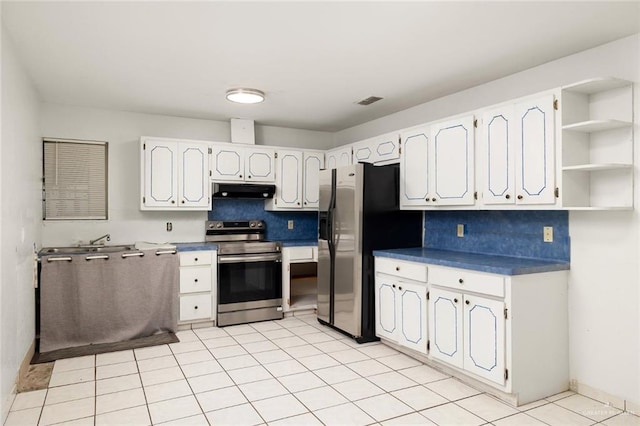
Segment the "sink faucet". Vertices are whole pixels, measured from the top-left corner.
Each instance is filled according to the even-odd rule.
[[[103,239],[106,238],[107,241],[110,241],[110,234],[106,234],[101,236],[96,239],[92,240],[90,240],[89,244],[92,245],[93,245],[97,242],[98,242]]]

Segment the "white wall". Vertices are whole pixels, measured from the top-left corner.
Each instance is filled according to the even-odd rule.
[[[63,106],[45,103],[42,107],[42,132],[45,137],[98,140],[109,141],[109,221],[45,221],[43,225],[43,246],[49,246],[73,244],[90,240],[106,233],[111,233],[111,243],[129,243],[137,241],[164,242],[179,242],[202,241],[204,237],[204,222],[207,217],[207,212],[151,212],[139,210],[140,185],[139,172],[139,136],[159,136],[225,142],[230,141],[230,129],[229,122],[193,119],[98,109]],[[319,148],[330,147],[333,136],[329,133],[256,125],[256,142],[260,144]],[[166,222],[173,222],[173,232],[166,232]]]
[[[571,266],[569,285],[570,354],[571,378],[578,383],[636,403],[640,403],[640,278],[640,220],[637,210],[630,212],[570,212]],[[640,35],[636,35],[573,55],[387,116],[365,124],[337,132],[334,136],[336,146],[438,119],[593,77],[612,76],[638,82],[640,78]],[[638,168],[640,163],[639,130],[640,92],[636,83],[635,98],[635,148],[636,182],[640,182]],[[635,186],[635,199],[640,201],[640,185]]]
[[[34,339],[35,331],[35,308],[33,278],[34,262],[33,246],[41,241],[41,135],[39,127],[39,101],[36,93],[15,55],[12,45],[3,28],[1,38],[2,65],[1,92],[2,122],[0,152],[0,233],[1,237],[0,276],[0,379],[1,421],[7,414],[19,368]]]

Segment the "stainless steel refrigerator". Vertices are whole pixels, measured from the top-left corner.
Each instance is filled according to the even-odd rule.
[[[373,250],[422,246],[422,211],[399,211],[399,168],[397,164],[381,166],[363,163],[320,172],[320,186],[317,314],[319,322],[337,329],[361,343],[375,340],[375,303]]]

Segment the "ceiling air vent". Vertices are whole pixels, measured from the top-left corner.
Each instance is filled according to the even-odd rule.
[[[359,105],[367,106],[372,104],[383,99],[382,97],[372,96],[369,97],[364,99],[356,103]]]

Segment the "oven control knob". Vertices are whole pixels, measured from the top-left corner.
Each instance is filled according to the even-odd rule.
[[[222,227],[222,223],[218,222],[217,224],[216,222],[216,228],[220,228]]]
[[[256,226],[255,222],[251,222],[250,225],[251,228],[254,228]]]
[[[258,222],[257,226],[259,227],[259,228],[263,226],[263,223],[262,222]]]
[[[215,228],[214,227],[214,226],[211,222],[209,225],[208,223],[208,228],[211,229]]]

